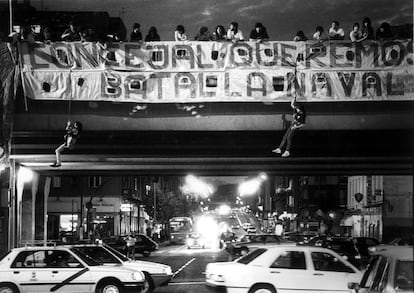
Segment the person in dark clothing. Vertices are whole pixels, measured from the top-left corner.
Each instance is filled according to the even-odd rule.
[[[140,24],[138,23],[134,23],[132,33],[131,31],[130,38],[130,42],[138,42],[142,41],[142,34],[140,30]]]
[[[60,167],[61,165],[60,159],[60,155],[63,150],[68,149],[72,150],[75,146],[76,142],[79,137],[83,127],[81,122],[77,121],[76,120],[73,124],[69,121],[68,120],[65,130],[66,130],[66,134],[64,137],[64,143],[58,147],[55,151],[56,156],[56,160],[54,164],[50,165],[53,167]]]
[[[61,36],[61,39],[68,42],[79,41],[81,40],[81,35],[79,31],[79,27],[77,25],[74,21],[72,21],[69,23],[69,27],[65,30]]]
[[[269,39],[269,36],[266,29],[263,25],[262,23],[256,23],[255,26],[255,28],[251,31],[249,39],[251,41],[265,41]]]
[[[282,149],[286,144],[286,150],[283,152],[282,157],[289,157],[290,155],[290,151],[292,143],[292,140],[297,131],[305,125],[306,113],[304,107],[296,102],[296,97],[291,101],[291,106],[293,110],[293,120],[290,126],[285,133],[282,140],[280,144],[277,148],[271,151],[278,154],[282,153]]]
[[[383,22],[377,30],[376,33],[376,40],[389,40],[393,39],[393,33],[392,35],[390,24],[386,22]]]
[[[149,30],[147,35],[145,39],[145,42],[147,42],[160,41],[160,37],[157,31],[156,27],[152,26]]]

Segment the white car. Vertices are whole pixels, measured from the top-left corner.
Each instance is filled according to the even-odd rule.
[[[172,270],[170,266],[163,264],[152,262],[137,260],[131,260],[110,246],[104,245],[82,244],[72,246],[78,250],[92,258],[98,262],[105,265],[116,266],[123,266],[141,271],[145,274],[145,279],[143,293],[152,292],[156,288],[162,286],[166,286],[170,281],[172,277]]]
[[[324,248],[284,245],[281,245],[269,248],[259,248],[244,256],[232,262],[211,263],[206,266],[206,277],[205,284],[219,291],[222,290],[228,293],[302,293],[317,292],[330,293],[349,292],[348,283],[361,278],[362,274],[359,270],[350,263],[343,259],[340,255],[329,249]]]
[[[364,273],[364,275],[359,283],[349,283],[348,287],[358,293],[394,293],[398,292],[405,293],[414,293],[414,278],[413,274],[414,260],[413,246],[378,245],[371,249],[372,255],[368,266]]]
[[[49,292],[70,293],[76,292],[91,293],[102,293],[141,292],[145,279],[145,275],[141,272],[123,267],[111,267],[103,266],[74,248],[62,247],[36,246],[34,247],[25,247],[12,249],[0,262],[0,292],[11,293],[31,293],[35,292],[44,293]]]

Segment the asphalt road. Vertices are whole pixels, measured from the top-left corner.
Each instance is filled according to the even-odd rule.
[[[157,288],[153,293],[190,293],[194,292],[201,293],[208,292],[204,284],[204,273],[207,263],[216,262],[228,261],[229,257],[228,253],[226,251],[222,251],[216,248],[212,249],[208,248],[204,249],[189,249],[184,245],[174,245],[161,247],[160,249],[148,257],[139,257],[139,259],[143,260],[156,262],[170,265],[175,275],[172,281],[169,285],[165,287]]]

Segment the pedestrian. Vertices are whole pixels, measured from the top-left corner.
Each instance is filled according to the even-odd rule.
[[[156,28],[157,27],[151,26],[149,30],[147,35],[145,39],[145,42],[150,42],[159,41],[161,40]]]
[[[305,35],[303,31],[298,31],[295,36],[294,35],[293,41],[307,41],[308,39]]]
[[[334,20],[331,25],[330,29],[329,30],[329,39],[332,40],[344,40],[345,34],[343,29],[341,27],[340,29],[339,22],[335,20]]]
[[[66,149],[72,150],[74,147],[82,131],[83,127],[82,123],[78,121],[75,121],[72,125],[71,121],[68,121],[65,129],[66,133],[64,137],[64,143],[59,146],[55,151],[56,158],[55,163],[50,166],[55,167],[60,167],[61,165],[60,156],[61,152],[65,150]]]
[[[127,252],[127,257],[133,260],[135,260],[135,249],[136,241],[135,237],[133,237],[130,233],[125,240],[126,240]]]
[[[306,113],[304,107],[296,102],[296,96],[291,102],[291,106],[293,110],[293,120],[291,124],[285,133],[282,140],[280,144],[277,148],[271,151],[278,154],[282,153],[282,149],[286,144],[286,148],[281,157],[289,157],[293,138],[297,131],[305,125]]]
[[[133,25],[133,29],[130,35],[130,42],[141,42],[142,40],[142,34],[140,30],[140,24],[138,23],[134,23]]]
[[[198,41],[211,41],[212,39],[212,37],[210,33],[208,28],[205,26],[201,26],[197,35],[195,36],[195,40]]]
[[[362,22],[362,36],[364,40],[373,40],[375,39],[374,34],[374,30],[372,26],[370,18],[366,17],[365,17]]]
[[[249,38],[250,41],[267,41],[269,38],[269,36],[266,29],[262,23],[258,22],[259,23],[256,23],[254,28],[251,32]]]
[[[232,22],[231,21],[230,26],[227,32],[227,39],[234,42],[241,41],[245,40],[244,39],[242,31],[240,30],[237,22]]]
[[[363,40],[362,33],[361,34],[359,23],[355,22],[353,25],[352,31],[350,33],[350,40],[353,42],[361,42]]]
[[[324,41],[328,39],[326,35],[322,26],[317,26],[313,35],[313,39],[319,41]]]
[[[226,32],[224,26],[218,24],[215,30],[212,35],[212,40],[215,41],[222,41],[226,40]]]
[[[187,40],[187,36],[185,32],[185,29],[183,25],[178,25],[174,33],[175,41],[185,41]]]

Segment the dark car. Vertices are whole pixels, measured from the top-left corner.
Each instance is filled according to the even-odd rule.
[[[354,237],[353,239],[355,244],[358,249],[361,256],[364,256],[369,257],[370,253],[368,248],[373,247],[379,245],[380,243],[377,239],[370,237]]]
[[[151,253],[159,248],[158,244],[154,241],[145,235],[141,234],[138,234],[134,236],[136,240],[135,248],[135,252],[141,254],[146,257],[150,255]],[[116,236],[105,239],[102,239],[104,243],[114,248],[124,254],[127,254],[126,237],[127,239],[128,235],[119,235],[121,236]]]
[[[295,242],[290,241],[282,238],[282,237],[272,234],[263,234],[257,235],[249,234],[244,236],[238,241],[229,243],[226,248],[229,253],[233,255],[244,255],[253,250],[260,248],[264,248],[268,246],[272,246],[277,245],[282,243],[285,244],[295,244]]]
[[[362,256],[352,238],[346,237],[336,237],[322,236],[318,236],[309,240],[305,245],[318,246],[328,248],[333,250],[339,254],[355,266],[360,269],[368,263],[369,255]]]

